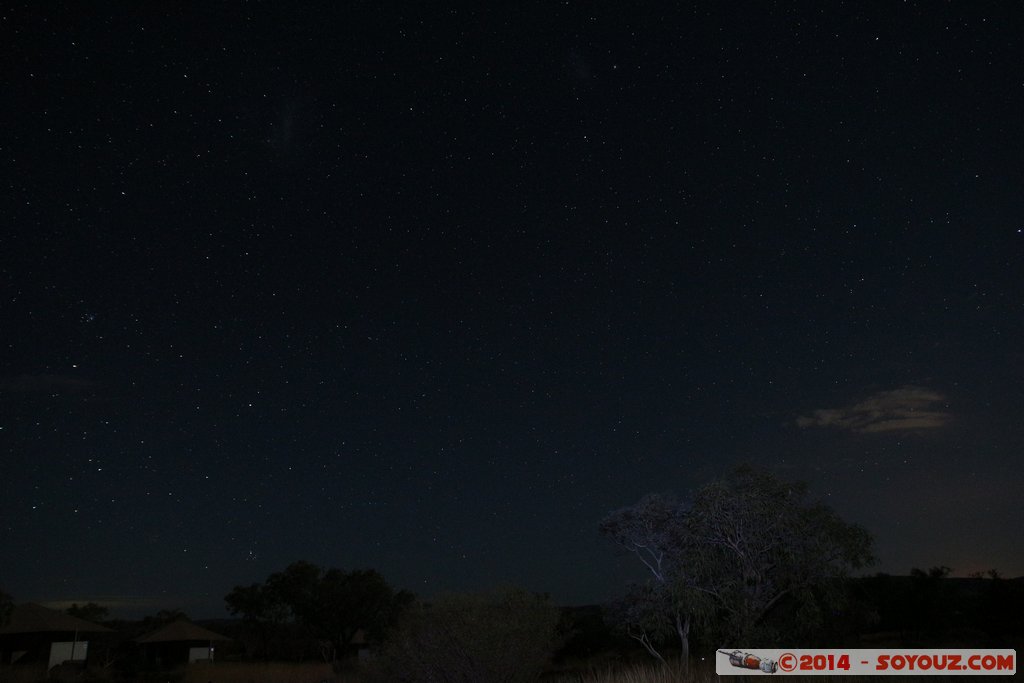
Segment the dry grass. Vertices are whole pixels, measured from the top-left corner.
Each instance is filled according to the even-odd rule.
[[[329,664],[314,662],[306,663],[260,662],[219,662],[210,664],[195,664],[173,672],[138,678],[161,683],[170,680],[180,683],[319,683],[324,680],[333,683],[364,683],[365,679],[356,672],[336,674]],[[695,663],[687,673],[677,666],[667,667],[651,663],[616,666],[595,667],[580,673],[546,676],[543,680],[547,683],[718,683],[729,680],[741,683],[752,680],[745,676],[717,676],[712,662]],[[0,683],[41,683],[47,681],[44,670],[31,667],[0,667]],[[841,676],[842,683],[877,683],[877,677],[853,676]],[[800,676],[800,682],[826,681],[836,683],[836,676]],[[936,677],[912,676],[899,676],[901,683],[930,680],[934,682]],[[959,676],[942,676],[944,681],[957,680]]]
[[[90,669],[87,674],[68,677],[48,675],[44,666],[0,666],[0,683],[94,683],[106,681],[131,681],[139,683],[317,683],[328,680],[332,683],[360,683],[360,679],[354,674],[336,674],[330,664],[315,662],[306,663],[260,662],[217,662],[213,663],[198,663],[168,671],[147,671],[127,678],[112,672],[100,669]]]
[[[663,666],[652,662],[621,667],[594,668],[584,673],[579,673],[556,679],[560,683],[709,683],[720,678],[715,675],[714,668],[695,664],[688,673],[678,666]]]
[[[46,669],[44,665],[36,666],[16,666],[2,665],[0,668],[0,683],[35,683],[46,680]]]
[[[318,683],[325,680],[330,680],[345,683],[358,680],[353,677],[338,676],[334,673],[330,664],[315,662],[307,663],[261,662],[217,662],[209,664],[196,664],[188,666],[185,671],[180,683]]]
[[[718,683],[722,681],[732,681],[739,683],[754,680],[746,676],[720,676],[716,674],[713,664],[702,663],[695,665],[687,672],[678,667],[668,667],[652,664],[641,664],[618,669],[595,670],[557,679],[558,683]],[[878,678],[871,676],[843,676],[838,679],[834,676],[799,676],[800,683],[810,683],[814,681],[850,683],[877,683]],[[936,680],[935,676],[899,676],[900,683],[908,683],[915,681]],[[943,680],[957,680],[958,676],[943,676]]]

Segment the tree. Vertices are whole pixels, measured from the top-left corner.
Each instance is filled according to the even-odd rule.
[[[359,570],[347,572],[337,569],[324,570],[310,563],[301,561],[292,564],[283,571],[271,574],[264,584],[254,584],[247,587],[237,586],[224,599],[232,615],[240,615],[255,628],[260,636],[264,656],[269,656],[271,644],[279,644],[283,634],[319,641],[322,657],[332,662],[350,646],[357,631],[363,630],[369,640],[378,642],[395,622],[403,609],[412,602],[412,595],[404,591],[395,592],[375,570]]]
[[[254,634],[257,642],[255,648],[257,657],[269,659],[273,656],[283,656],[283,646],[291,617],[291,611],[274,593],[272,589],[265,584],[253,584],[249,586],[236,586],[224,599],[231,615],[241,615]]]
[[[983,584],[981,594],[974,604],[974,621],[978,628],[987,634],[987,646],[1000,647],[1012,641],[1012,634],[1024,634],[1024,584],[1021,580],[1005,579],[994,569],[990,569],[985,574],[981,582]]]
[[[509,588],[489,593],[447,596],[429,605],[418,605],[407,613],[400,626],[388,640],[377,665],[377,672],[383,680],[410,683],[433,681],[473,682],[477,681],[515,683],[536,680],[553,653],[558,641],[558,625],[562,616],[546,596],[537,595],[518,588]]]
[[[795,621],[810,629],[821,622],[825,609],[836,605],[845,598],[840,581],[850,569],[867,565],[871,560],[871,537],[861,527],[844,522],[827,505],[808,501],[806,484],[787,483],[766,472],[744,465],[699,489],[690,505],[680,505],[667,497],[647,496],[634,506],[613,513],[601,523],[601,531],[640,559],[650,574],[649,588],[633,593],[634,636],[656,657],[662,656],[650,646],[660,624],[651,600],[661,603],[661,614],[671,615],[685,660],[691,624],[695,622],[718,637],[746,643],[773,637],[769,616],[783,604],[798,617]]]
[[[98,623],[107,619],[109,612],[107,608],[92,602],[83,605],[73,604],[65,610],[66,614],[89,621]]]
[[[380,642],[388,631],[396,622],[401,613],[412,601],[412,595],[404,591],[395,592],[375,570],[357,570],[347,573],[337,569],[329,569],[322,577],[317,587],[315,600],[300,612],[300,617],[329,649],[330,656],[325,658],[333,661],[338,653],[350,646],[357,631],[362,630],[369,642]]]
[[[845,595],[840,582],[850,571],[873,563],[871,535],[858,525],[846,523],[827,505],[807,500],[807,484],[785,482],[769,473],[744,465],[733,470],[729,475],[700,489],[686,514],[684,536],[688,539],[682,588],[685,601],[704,606],[697,612],[715,617],[723,636],[741,642],[774,637],[767,616],[785,600],[796,613],[798,623],[811,630],[821,623],[827,608],[840,604]]]
[[[687,541],[684,534],[685,508],[672,498],[655,494],[643,497],[636,505],[612,512],[600,522],[599,531],[629,553],[633,553],[649,572],[648,581],[644,584],[631,587],[629,595],[614,609],[629,636],[640,642],[649,653],[660,661],[666,662],[658,647],[673,631],[680,642],[681,657],[684,662],[688,659],[691,615],[680,602],[679,588],[684,567],[684,552]]]
[[[940,641],[949,637],[951,627],[959,620],[956,613],[960,611],[950,579],[952,568],[941,564],[925,570],[915,567],[910,570],[910,584],[907,592],[905,617],[915,640],[920,643]]]

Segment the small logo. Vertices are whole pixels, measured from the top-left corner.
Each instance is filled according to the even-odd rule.
[[[752,654],[742,652],[738,650],[731,652],[720,650],[718,652],[728,656],[730,664],[734,667],[755,670],[759,670],[764,673],[774,674],[777,670],[777,662],[768,658],[763,659]]]

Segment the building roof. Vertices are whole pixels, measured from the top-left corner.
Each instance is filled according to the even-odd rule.
[[[14,607],[6,624],[0,627],[0,634],[14,634],[56,632],[108,632],[112,629],[58,611],[49,609],[35,603],[25,603]]]
[[[183,619],[179,619],[134,640],[139,643],[153,643],[183,641],[227,641],[232,639],[221,635]]]

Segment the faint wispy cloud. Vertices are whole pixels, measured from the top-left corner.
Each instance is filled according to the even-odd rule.
[[[797,417],[796,423],[800,428],[819,427],[828,427],[861,433],[922,430],[940,428],[949,422],[951,414],[943,410],[945,399],[944,395],[936,391],[922,387],[907,385],[896,389],[879,392],[863,400],[843,407],[814,410],[810,415]]]

